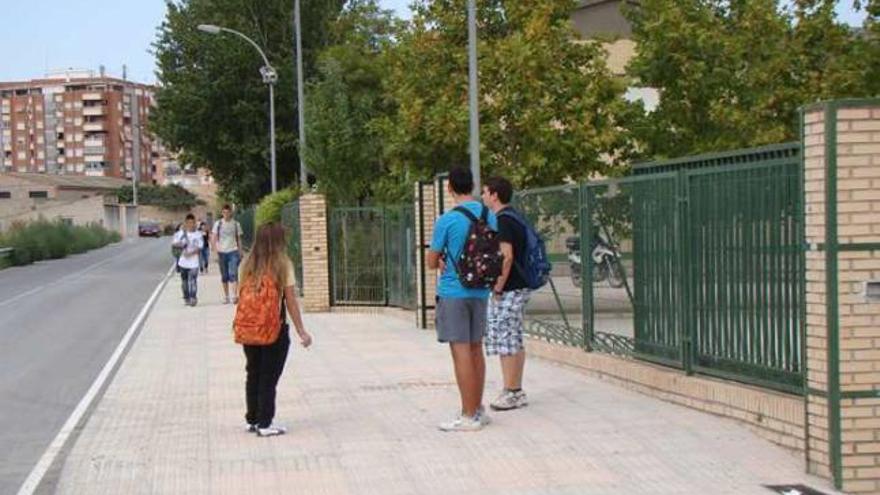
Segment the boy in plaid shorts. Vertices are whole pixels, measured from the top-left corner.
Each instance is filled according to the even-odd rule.
[[[493,410],[502,411],[525,407],[528,403],[526,395],[522,388],[522,383],[525,355],[523,339],[524,323],[524,310],[531,294],[522,272],[524,266],[527,242],[526,231],[522,225],[504,212],[512,209],[509,205],[513,195],[512,185],[506,178],[492,177],[483,185],[482,200],[496,214],[501,249],[504,257],[502,272],[494,288],[488,304],[487,327],[484,343],[487,356],[500,355],[504,388],[490,406]]]

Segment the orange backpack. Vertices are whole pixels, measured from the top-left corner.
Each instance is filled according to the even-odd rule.
[[[273,344],[278,338],[283,321],[282,294],[271,275],[263,275],[259,289],[253,281],[242,285],[233,324],[235,342],[239,344],[260,346]]]

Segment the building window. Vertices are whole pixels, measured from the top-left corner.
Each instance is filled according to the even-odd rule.
[[[29,191],[29,196],[30,198],[39,199],[47,199],[48,197],[48,192],[46,191]]]
[[[11,191],[0,191],[0,199],[11,199]]]

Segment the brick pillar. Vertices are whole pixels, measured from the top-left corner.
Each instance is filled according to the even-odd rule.
[[[804,149],[805,231],[808,248],[806,255],[806,285],[807,451],[808,471],[833,479],[837,487],[852,493],[877,493],[880,489],[880,301],[868,299],[865,282],[880,281],[880,99],[824,103],[804,109]]]
[[[303,282],[303,292],[302,307],[305,312],[327,312],[330,308],[329,253],[328,234],[328,214],[325,196],[318,194],[308,193],[299,198],[302,241]]]
[[[433,233],[437,210],[436,197],[436,189],[431,182],[415,183],[416,241],[418,247],[416,265],[417,306],[416,311],[417,327],[425,329],[434,327],[434,314],[436,290],[436,271],[426,267],[426,259]],[[422,276],[424,272],[424,295],[423,297]],[[424,226],[424,236],[422,236],[422,226]]]

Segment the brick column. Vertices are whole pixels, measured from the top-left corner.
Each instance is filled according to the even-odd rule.
[[[823,103],[804,109],[804,151],[805,231],[808,248],[806,255],[806,281],[807,453],[808,471],[832,479],[837,487],[852,493],[880,492],[880,301],[869,299],[865,291],[867,281],[880,280],[880,99]]]
[[[310,193],[304,195],[299,199],[302,240],[303,280],[303,292],[302,307],[305,312],[327,312],[330,308],[329,254],[328,233],[328,214],[326,200],[323,195]]]
[[[436,196],[436,189],[431,182],[415,183],[416,243],[418,247],[416,262],[416,275],[417,305],[416,309],[417,327],[425,329],[434,327],[434,314],[436,290],[436,271],[427,268],[425,262],[433,234],[437,211]],[[424,272],[424,295],[423,297],[422,276]],[[424,226],[424,237],[422,233],[422,226]]]

